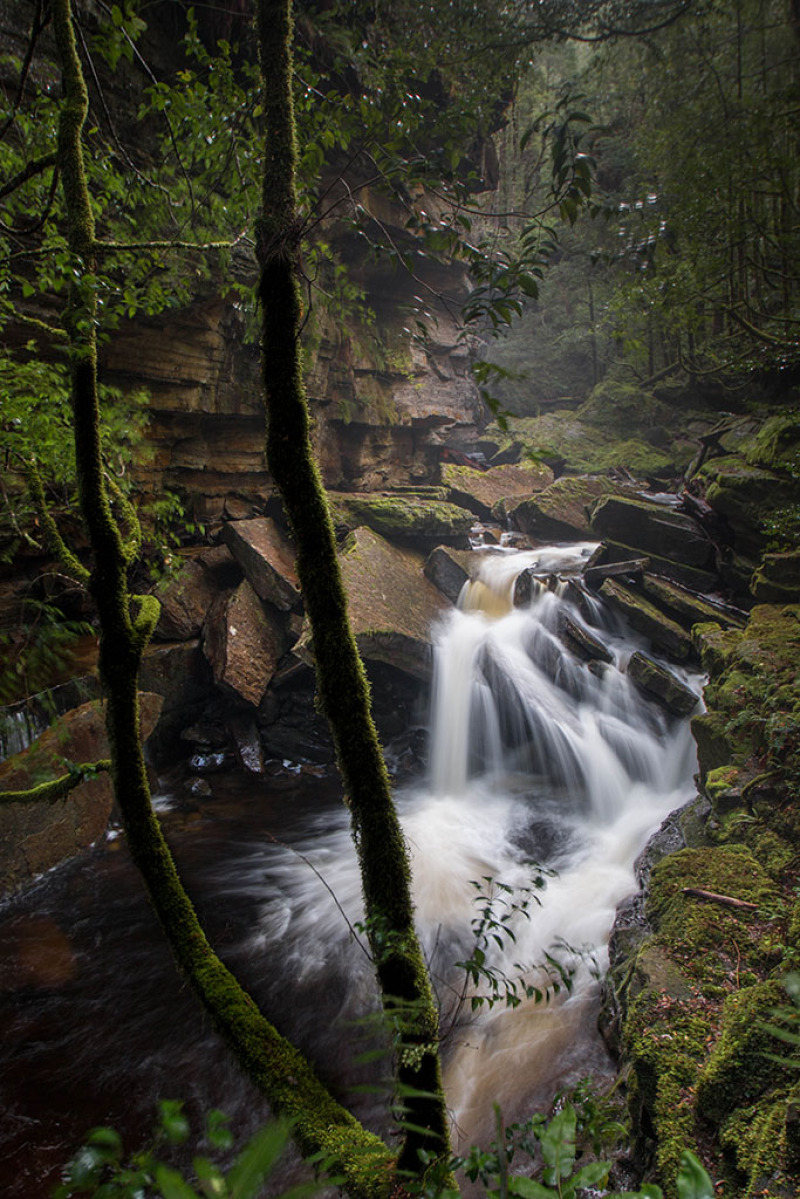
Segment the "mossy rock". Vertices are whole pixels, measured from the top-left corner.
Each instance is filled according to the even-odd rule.
[[[555,481],[533,498],[522,500],[506,509],[511,526],[537,539],[567,540],[577,538],[588,538],[591,534],[589,508],[601,497],[620,493],[622,489],[610,479],[585,476],[563,476]]]
[[[707,772],[704,779],[703,790],[710,802],[715,813],[720,815],[737,808],[741,805],[741,795],[740,772],[739,768],[733,765],[723,765]]]
[[[787,471],[796,477],[800,475],[800,415],[795,411],[791,413],[782,413],[771,416],[766,420],[745,450],[745,457],[748,464],[764,466],[772,470]]]
[[[404,541],[435,544],[446,543],[468,549],[468,535],[474,519],[463,508],[445,501],[392,493],[329,493],[334,520],[338,528],[351,531],[364,525],[384,537]]]
[[[606,378],[591,391],[587,399],[577,411],[578,418],[596,427],[618,434],[634,431],[646,435],[654,427],[674,424],[675,412],[649,392],[644,391],[634,385],[611,378]]]
[[[697,1087],[697,1110],[703,1117],[718,1123],[738,1108],[751,1103],[784,1076],[784,1069],[767,1056],[782,1048],[763,1024],[770,1019],[770,1010],[787,1001],[782,982],[776,979],[762,982],[729,995],[724,1001],[720,1034],[701,1074]]]
[[[750,581],[750,590],[757,603],[783,604],[796,603],[800,600],[800,551],[765,554],[758,569],[754,573]]]
[[[691,452],[678,456],[661,451],[639,438],[619,438],[579,418],[571,410],[551,412],[536,418],[510,418],[508,431],[495,437],[501,449],[517,440],[527,449],[541,454],[549,461],[561,461],[569,473],[601,475],[613,470],[623,469],[643,480],[665,480],[673,477],[689,464]]]
[[[800,1191],[800,1084],[786,1085],[758,1103],[738,1108],[720,1127],[720,1141],[732,1166],[744,1180],[740,1193],[746,1197],[767,1196],[773,1199],[795,1199]]]
[[[492,467],[484,471],[461,465],[447,463],[442,466],[442,482],[448,487],[452,501],[487,520],[498,510],[504,515],[504,507],[519,499],[539,492],[553,482],[553,473],[550,467],[540,463],[511,464]]]
[[[714,622],[724,628],[742,628],[746,620],[732,611],[719,608],[676,583],[645,572],[642,582],[642,590],[656,605],[679,621],[685,628],[690,629],[697,624],[707,622]]]

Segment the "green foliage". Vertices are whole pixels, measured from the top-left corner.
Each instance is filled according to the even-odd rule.
[[[159,1104],[159,1124],[151,1143],[144,1149],[131,1155],[125,1153],[122,1139],[114,1129],[102,1126],[91,1131],[85,1144],[65,1169],[63,1182],[53,1193],[53,1199],[76,1199],[79,1195],[98,1199],[145,1199],[149,1196],[160,1196],[164,1199],[256,1199],[285,1148],[291,1133],[290,1122],[274,1122],[266,1125],[253,1136],[227,1171],[206,1155],[193,1156],[193,1179],[191,1185],[182,1172],[159,1159],[168,1146],[180,1146],[188,1141],[191,1130],[180,1101],[162,1100]],[[215,1109],[206,1116],[204,1135],[205,1144],[217,1154],[227,1154],[233,1146],[234,1138],[225,1114]],[[294,1187],[285,1199],[304,1199],[318,1189],[313,1182]]]
[[[16,628],[0,629],[0,705],[8,704],[37,693],[57,681],[67,678],[73,663],[76,644],[81,637],[91,635],[94,631],[87,621],[65,619],[63,612],[48,602],[29,599],[22,606]]]
[[[479,907],[479,912],[472,922],[474,948],[469,958],[456,962],[456,967],[464,971],[466,983],[482,989],[470,995],[471,1010],[475,1011],[485,1006],[490,1009],[499,1003],[509,1008],[518,1007],[526,998],[540,1003],[560,993],[561,989],[571,990],[573,972],[551,952],[545,953],[543,962],[534,966],[515,963],[516,977],[510,977],[501,969],[491,964],[490,951],[493,946],[503,949],[507,943],[517,942],[513,924],[520,919],[531,920],[531,906],[541,902],[537,893],[546,886],[546,877],[552,877],[554,872],[538,866],[531,887],[515,888],[486,876],[480,881],[472,880],[471,884],[478,893],[474,901]],[[525,978],[534,970],[548,980],[539,985]]]

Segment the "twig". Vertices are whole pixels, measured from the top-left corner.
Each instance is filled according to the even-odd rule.
[[[758,910],[758,904],[694,887],[684,887],[680,893],[699,899],[736,909],[752,911]]]

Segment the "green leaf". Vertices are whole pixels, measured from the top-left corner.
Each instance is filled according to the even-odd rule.
[[[714,1188],[712,1180],[696,1156],[689,1151],[685,1149],[682,1154],[677,1180],[677,1187],[679,1199],[714,1199]]]
[[[540,1142],[543,1160],[545,1164],[544,1177],[545,1182],[555,1184],[561,1179],[566,1178],[571,1174],[574,1166],[576,1153],[575,1139],[576,1129],[576,1113],[571,1103],[567,1102],[559,1113],[554,1117],[540,1134]]]
[[[559,1192],[526,1176],[511,1176],[506,1183],[509,1194],[519,1195],[522,1199],[551,1199]]]
[[[178,1171],[159,1163],[155,1169],[155,1180],[163,1199],[202,1199],[196,1192],[184,1179]]]
[[[188,1121],[183,1112],[183,1102],[179,1100],[161,1100],[159,1106],[161,1128],[168,1141],[177,1144],[182,1143],[188,1138],[190,1130]]]
[[[607,1181],[610,1168],[610,1162],[591,1162],[580,1168],[574,1175],[571,1181],[574,1188],[585,1188],[599,1185],[603,1186]]]
[[[231,1199],[254,1199],[264,1180],[283,1151],[289,1139],[291,1125],[287,1122],[272,1122],[255,1134],[238,1158],[227,1177]]]

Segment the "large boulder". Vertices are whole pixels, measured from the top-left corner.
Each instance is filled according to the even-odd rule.
[[[561,410],[547,413],[539,417],[508,419],[508,431],[496,430],[494,426],[486,432],[494,435],[492,443],[501,452],[517,442],[543,456],[543,460],[559,464],[569,473],[603,474],[609,471],[622,470],[637,478],[656,481],[673,478],[691,458],[691,449],[672,443],[667,451],[651,444],[628,428],[615,435],[579,417],[574,411]]]
[[[473,519],[463,508],[448,502],[444,489],[432,489],[424,494],[382,492],[378,493],[329,493],[334,520],[338,528],[351,532],[359,527],[368,527],[381,536],[414,544],[433,544],[442,543],[467,548],[469,544],[468,537]]]
[[[219,596],[213,606],[206,623],[204,637],[204,652],[211,666],[216,685],[257,707],[275,671],[278,661],[286,647],[285,634],[282,625],[267,611],[250,583],[245,579],[235,591]]]
[[[177,570],[160,583],[155,592],[161,604],[161,612],[155,635],[156,639],[166,641],[187,641],[199,636],[207,614],[219,591],[216,580],[196,559],[188,559],[181,562]]]
[[[297,604],[300,598],[300,588],[295,566],[295,554],[273,520],[267,517],[229,522],[224,526],[223,537],[228,548],[257,595],[281,610],[288,611]]]
[[[430,631],[432,626],[450,607],[438,589],[424,577],[422,556],[412,550],[393,546],[369,528],[359,528],[352,533],[345,544],[341,557],[342,576],[347,593],[350,619],[361,652],[365,658],[385,663],[419,679],[428,679],[431,668]]]
[[[630,497],[610,496],[598,501],[592,510],[591,527],[596,536],[638,549],[642,553],[656,555],[696,569],[704,570],[713,564],[714,556],[713,546],[703,530],[688,516],[668,506]]]
[[[499,505],[537,493],[553,482],[553,471],[544,464],[508,465],[496,466],[484,471],[467,466],[447,463],[442,466],[442,482],[449,488],[451,500],[486,519],[490,518]]]
[[[56,802],[2,803],[2,792],[27,789],[65,774],[70,764],[90,762],[108,758],[109,752],[102,701],[94,700],[64,713],[25,750],[0,765],[0,893],[8,894],[31,881],[38,875],[86,848],[104,834],[112,809],[113,791],[110,775],[105,773],[79,783],[65,799]],[[140,693],[141,732],[145,741],[157,724],[163,702],[161,696],[150,693]]]
[[[779,553],[769,553],[765,554],[758,569],[754,573],[750,582],[750,590],[757,603],[786,604],[800,602],[800,551]]]
[[[527,498],[507,507],[507,513],[511,526],[535,538],[561,540],[590,537],[591,533],[589,511],[592,505],[602,497],[618,493],[621,488],[607,477],[565,476],[556,480],[533,498]]]

